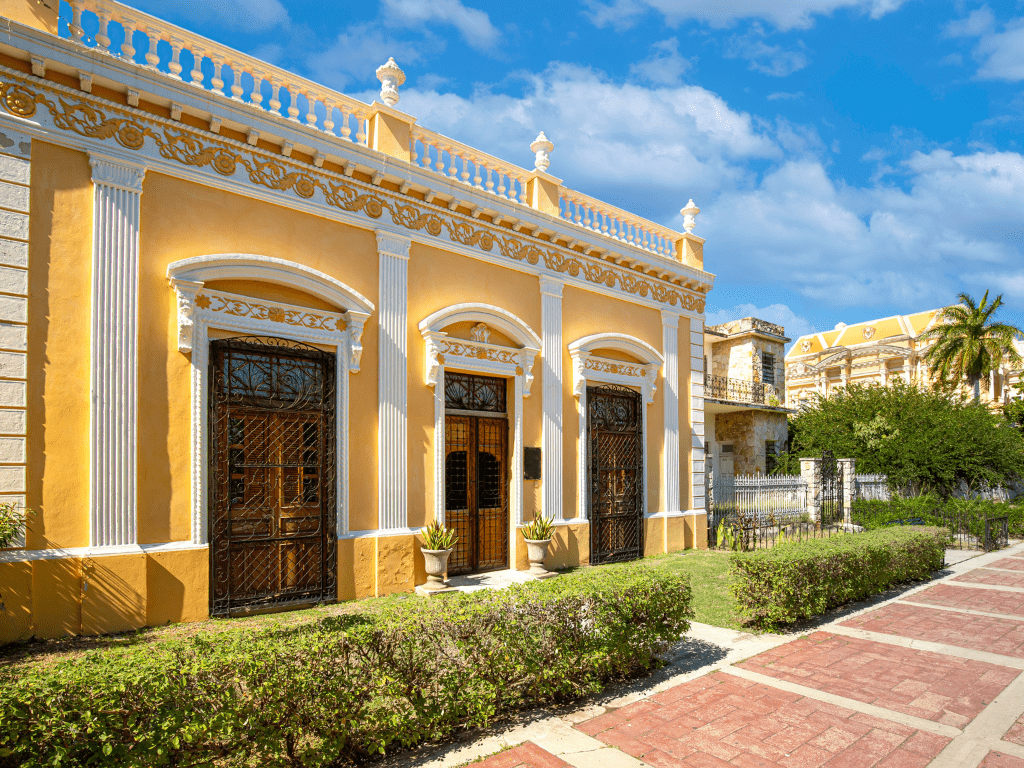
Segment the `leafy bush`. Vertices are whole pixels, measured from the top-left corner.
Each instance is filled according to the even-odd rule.
[[[748,622],[769,628],[821,614],[834,607],[880,593],[895,585],[923,579],[943,567],[945,530],[934,528],[900,527],[781,545],[769,549],[732,555],[732,566],[736,580],[732,587],[740,612]]]
[[[980,499],[942,499],[932,494],[924,494],[916,497],[902,498],[895,497],[890,501],[868,500],[855,500],[851,516],[852,522],[869,530],[873,530],[911,521],[932,526],[949,527],[951,520],[955,520],[957,529],[978,537],[984,536],[985,517],[1008,517],[1008,530],[1010,538],[1024,538],[1024,506]]]
[[[885,473],[894,487],[931,491],[947,497],[962,481],[971,487],[1007,485],[1024,477],[1024,433],[980,403],[964,398],[921,389],[897,380],[890,387],[855,385],[835,390],[828,398],[818,398],[802,409],[790,422],[789,453],[777,457],[775,474],[799,473],[799,457],[818,456],[827,448],[838,457],[856,458],[858,473]]]
[[[35,514],[33,510],[20,508],[17,504],[6,502],[0,504],[0,549],[11,547],[22,537],[26,529],[28,517]]]
[[[637,674],[658,664],[656,655],[684,634],[692,617],[689,577],[635,564],[572,573],[553,580],[430,600],[413,598],[387,601],[362,613],[331,616],[297,627],[205,633],[193,638],[147,643],[7,673],[0,681],[0,746],[10,766],[103,765],[131,766],[194,765],[328,766],[446,737],[462,727],[482,726],[517,709],[577,697],[600,689],[607,680]]]

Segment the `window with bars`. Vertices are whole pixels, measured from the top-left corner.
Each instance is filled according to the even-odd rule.
[[[775,385],[775,355],[772,353],[762,353],[762,383]]]
[[[777,442],[773,440],[765,440],[765,470],[766,474],[771,474],[777,466],[777,461],[778,449]]]

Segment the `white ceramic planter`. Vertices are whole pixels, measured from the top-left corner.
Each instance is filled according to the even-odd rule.
[[[427,582],[422,588],[428,591],[436,591],[445,589],[444,575],[447,570],[447,562],[454,548],[443,550],[430,550],[421,548],[425,561],[425,568],[427,576]]]
[[[551,539],[536,540],[524,539],[527,547],[530,564],[529,574],[540,577],[549,574],[543,563],[546,558]]]

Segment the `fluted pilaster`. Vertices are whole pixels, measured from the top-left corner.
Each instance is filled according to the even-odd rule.
[[[407,527],[407,401],[408,262],[411,240],[379,229],[376,233],[379,256],[379,343],[378,480],[378,527],[383,530]]]
[[[542,439],[543,444],[542,457],[542,511],[545,516],[550,516],[558,520],[563,519],[563,486],[562,329],[562,293],[564,285],[562,281],[541,275],[540,282],[542,313],[542,404],[543,408]]]
[[[678,343],[679,315],[669,311],[662,311],[663,339],[663,352],[665,360],[664,419],[664,442],[663,495],[665,512],[674,513],[680,511],[680,445],[679,422],[679,366]]]
[[[92,155],[90,159],[94,193],[92,283],[90,460],[91,464],[90,515],[90,547],[124,546],[137,543],[136,499],[138,279],[140,202],[145,169],[108,158]]]

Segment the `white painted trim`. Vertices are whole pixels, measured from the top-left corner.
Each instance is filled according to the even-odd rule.
[[[33,550],[24,549],[0,550],[0,562],[26,562],[72,558],[90,558],[110,556],[141,554],[156,554],[167,552],[207,549],[208,545],[197,545],[190,541],[176,541],[151,544],[139,544],[102,547],[57,548]]]
[[[655,381],[664,362],[662,355],[645,342],[625,334],[604,333],[587,336],[570,343],[568,347],[573,364],[573,391],[577,398],[579,447],[577,454],[577,517],[584,519],[588,518],[587,469],[587,387],[591,382],[614,384],[640,390],[644,406],[652,404],[656,390]],[[648,409],[644,407],[642,413],[643,425],[642,454],[644,487],[643,500],[643,513],[646,518],[649,513],[649,490]],[[614,349],[632,355],[643,362],[635,363],[600,358],[590,354],[593,349]]]
[[[237,253],[223,253],[193,257],[173,262],[167,266],[167,279],[194,282],[204,282],[214,280],[248,280],[289,286],[318,297],[335,305],[344,311],[352,309],[369,314],[375,310],[373,303],[349,286],[322,272],[291,261],[267,256]]]
[[[663,310],[661,314],[663,331],[663,345],[665,365],[665,385],[663,423],[662,505],[665,512],[677,512],[681,507],[680,458],[679,356],[679,330],[680,314]]]
[[[563,360],[562,295],[565,282],[542,274],[539,278],[539,287],[541,295],[542,331],[542,515],[557,521],[564,518],[563,467],[564,460],[563,447]]]
[[[359,369],[351,365],[365,319],[364,313],[349,311],[343,315],[217,291],[204,291],[202,283],[172,277],[170,281],[178,299],[178,348],[191,355],[191,380],[192,414],[191,437],[192,462],[191,505],[191,542],[199,547],[208,544],[208,517],[207,502],[209,496],[208,448],[209,329],[286,338],[301,342],[335,347],[336,360],[335,385],[337,510],[336,523],[338,535],[345,534],[349,523],[349,427],[348,376]],[[301,322],[312,315],[316,317],[316,327],[309,327]],[[197,302],[198,296],[204,296],[206,300]],[[352,323],[342,326],[349,317]],[[232,301],[243,307],[232,306]]]
[[[338,539],[357,539],[383,537],[406,535],[415,535],[421,533],[422,529],[417,527],[401,527],[403,528],[380,529],[369,529],[349,532],[342,536]]]
[[[90,476],[89,538],[91,547],[112,547],[136,544],[137,530],[138,309],[139,237],[142,185],[146,168],[95,154],[89,156],[93,183],[93,231],[91,309]]]
[[[445,419],[444,376],[446,369],[511,378],[514,384],[512,419],[510,424],[512,440],[510,506],[510,524],[512,530],[523,523],[523,398],[529,396],[540,339],[521,319],[503,309],[486,304],[459,304],[435,312],[417,324],[426,345],[425,383],[434,390],[434,521],[445,524]],[[439,329],[455,323],[469,321],[493,324],[511,338],[525,346],[517,348],[453,338]]]

